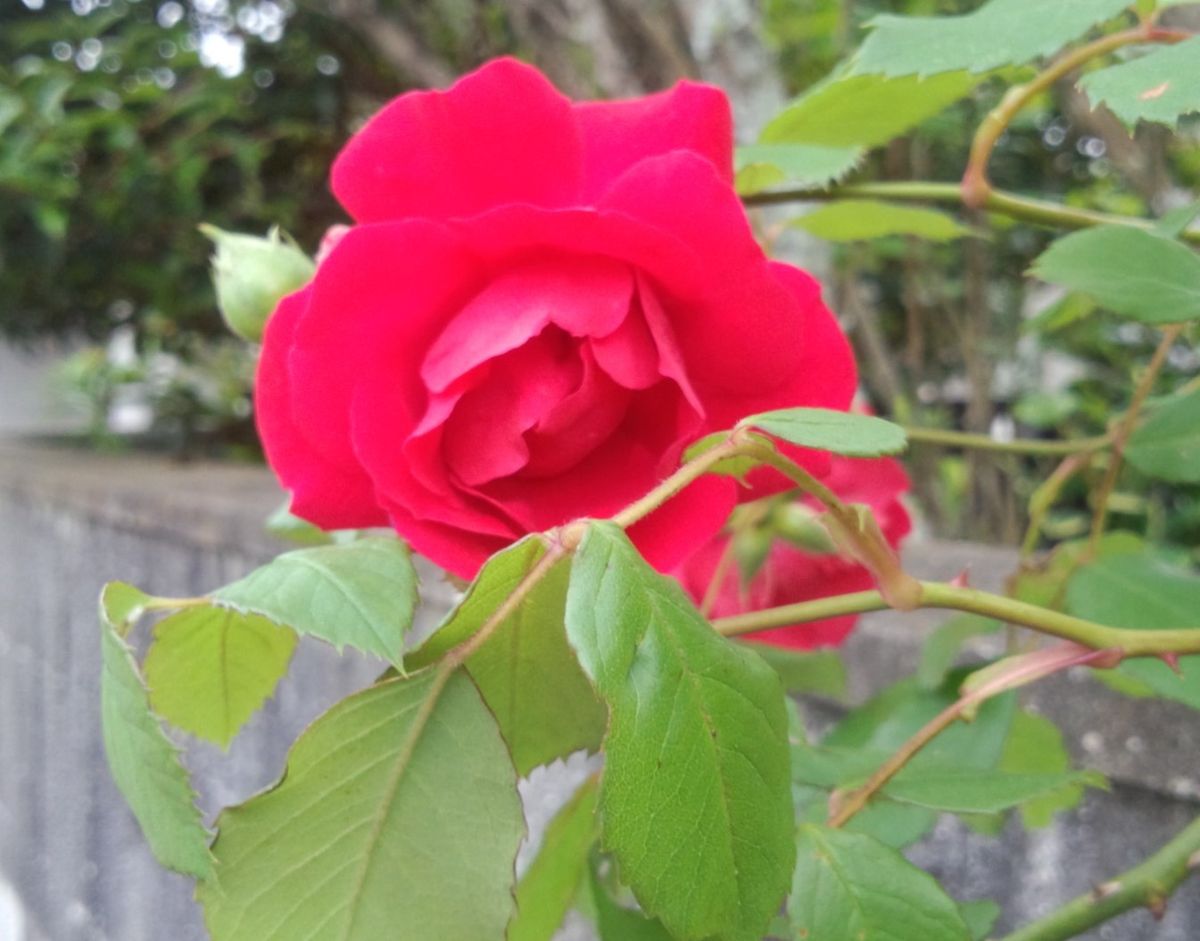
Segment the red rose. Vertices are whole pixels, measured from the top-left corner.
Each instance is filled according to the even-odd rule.
[[[772,545],[764,565],[747,585],[742,585],[735,565],[728,568],[709,615],[720,617],[870,589],[875,585],[870,571],[843,556],[813,554],[779,538]],[[896,548],[911,529],[911,520],[899,497],[909,489],[909,480],[901,464],[891,458],[857,459],[834,457],[830,472],[824,482],[845,501],[870,505],[889,544]],[[754,633],[747,638],[780,646],[807,649],[840,645],[853,628],[857,617],[850,615]],[[703,599],[730,540],[728,535],[717,535],[679,568],[675,574],[698,603]],[[820,504],[810,498],[803,502],[813,509],[820,510]]]
[[[807,273],[764,258],[732,187],[730,112],[721,90],[687,81],[664,93],[627,101],[571,103],[532,68],[507,58],[490,63],[443,92],[407,93],[386,106],[348,144],[333,166],[332,189],[356,222],[334,244],[309,285],[283,300],[267,326],[257,386],[257,418],[270,463],[292,495],[294,513],[328,529],[391,524],[420,552],[462,577],[472,576],[488,555],[519,537],[581,516],[608,517],[675,469],[685,445],[754,411],[799,405],[845,408],[853,392],[854,366],[845,340]],[[669,566],[721,527],[735,499],[731,481],[706,477],[632,529],[630,534],[655,565]]]

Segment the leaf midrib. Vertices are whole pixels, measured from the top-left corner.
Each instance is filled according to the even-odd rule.
[[[353,930],[360,908],[359,904],[379,840],[400,786],[404,773],[412,759],[421,736],[454,670],[439,668],[433,679],[432,685],[411,724],[408,735],[397,756],[395,766],[388,780],[362,854],[360,868],[353,879],[349,896],[345,904],[350,914],[339,941],[348,941],[353,935]]]

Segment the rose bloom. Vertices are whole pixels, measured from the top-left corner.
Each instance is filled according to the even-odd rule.
[[[779,538],[772,545],[761,569],[744,585],[736,566],[727,566],[709,615],[716,618],[870,589],[876,584],[868,569],[841,555],[811,553]],[[890,458],[859,459],[833,457],[831,470],[824,482],[846,502],[867,504],[872,510],[888,543],[895,549],[911,529],[911,520],[901,501],[901,495],[909,490],[910,482],[901,464]],[[747,639],[801,649],[835,646],[843,642],[856,623],[855,614],[747,634]],[[719,534],[688,559],[675,573],[691,596],[700,604],[729,545],[729,535]],[[808,497],[803,504],[818,512],[822,505]]]
[[[472,577],[488,556],[523,535],[580,517],[609,517],[674,471],[687,444],[756,411],[792,406],[847,407],[856,381],[851,353],[814,280],[796,267],[769,261],[756,243],[732,184],[730,110],[719,88],[683,81],[670,91],[633,100],[571,103],[532,67],[502,58],[463,78],[447,91],[407,93],[388,104],[344,147],[332,170],[332,189],[355,223],[327,241],[313,281],[281,302],[267,325],[256,390],[257,419],[269,461],[292,497],[292,512],[326,529],[391,525],[420,552],[461,577]],[[720,529],[736,499],[734,481],[706,476],[632,528],[630,535],[649,560],[665,570]],[[827,457],[809,454],[809,469],[823,474]]]

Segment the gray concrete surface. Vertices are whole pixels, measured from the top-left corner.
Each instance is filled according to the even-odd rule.
[[[86,427],[87,415],[82,404],[68,401],[57,373],[66,357],[74,350],[72,344],[47,341],[36,350],[21,350],[0,342],[0,434],[38,434],[75,431]]]
[[[115,577],[167,595],[203,591],[240,575],[281,548],[262,534],[261,521],[280,499],[274,483],[262,468],[173,463],[141,457],[107,457],[0,442],[0,941],[200,941],[205,935],[188,880],[162,871],[153,860],[106,771],[98,723],[98,633],[94,602],[101,583]],[[1125,700],[1078,674],[1034,687],[1026,701],[1061,723],[1079,760],[1112,776],[1113,792],[1098,792],[1048,830],[1027,834],[1011,824],[999,839],[984,838],[948,818],[912,854],[961,898],[994,898],[1005,907],[1003,926],[1020,924],[1127,867],[1162,843],[1200,809],[1200,726],[1193,711],[1168,704]],[[188,755],[208,810],[240,798],[276,778],[292,738],[329,704],[373,677],[380,666],[355,657],[337,658],[319,644],[304,644],[278,694],[225,755],[215,748],[189,746]],[[859,699],[915,666],[920,640],[944,615],[924,612],[914,615],[879,614],[866,618],[846,648],[853,697]],[[1012,566],[1011,553],[984,547],[932,543],[912,547],[908,565],[921,576],[948,577],[969,565],[973,584],[996,589]],[[1178,892],[1161,923],[1136,911],[1087,937],[1128,941],[1191,941],[1200,936],[1200,881]],[[578,759],[536,773],[521,789],[535,835],[586,768]],[[813,702],[807,707],[832,719],[838,707]],[[425,584],[443,598],[448,590],[431,575]],[[578,926],[565,939],[584,941],[587,933]]]

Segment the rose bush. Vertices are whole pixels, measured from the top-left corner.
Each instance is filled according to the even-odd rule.
[[[814,553],[784,539],[774,539],[759,571],[745,584],[735,566],[721,565],[730,545],[730,535],[723,533],[713,538],[681,565],[676,574],[698,604],[705,598],[715,575],[721,579],[709,613],[716,618],[871,589],[875,580],[867,569],[842,555]],[[911,529],[911,519],[900,498],[909,490],[910,482],[902,465],[892,458],[865,459],[834,457],[825,483],[847,502],[865,504],[871,508],[888,543],[895,549]],[[794,648],[809,649],[840,645],[852,630],[857,619],[853,614],[749,634],[746,638]],[[798,502],[817,513],[824,508],[810,496]]]
[[[258,421],[270,463],[292,496],[292,512],[327,529],[390,524],[420,552],[460,576],[472,577],[486,557],[519,536],[582,516],[609,516],[675,469],[685,445],[754,411],[802,405],[846,408],[856,379],[848,346],[811,276],[763,256],[732,186],[730,110],[723,91],[686,81],[669,91],[635,100],[571,103],[532,67],[505,58],[488,64],[444,92],[407,93],[386,106],[348,143],[333,167],[332,188],[356,223],[334,240],[310,284],[282,301],[267,326],[256,391]],[[720,528],[735,500],[734,482],[705,477],[630,532],[650,561],[665,569]],[[809,467],[822,473],[821,456],[808,455]]]

